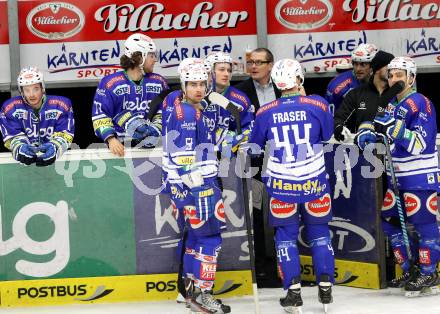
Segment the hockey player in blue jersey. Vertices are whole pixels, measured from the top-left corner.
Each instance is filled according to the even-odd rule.
[[[258,110],[253,130],[248,144],[256,143],[263,150],[267,142],[269,153],[267,168],[263,177],[270,199],[269,223],[275,227],[275,243],[280,273],[284,289],[288,290],[286,297],[279,300],[281,304],[287,311],[302,306],[300,279],[300,263],[297,242],[299,232],[300,216],[305,226],[307,242],[311,248],[315,274],[319,289],[319,301],[326,305],[332,302],[331,287],[334,280],[334,256],[328,223],[332,218],[330,190],[326,172],[322,142],[330,139],[333,132],[333,119],[327,102],[320,95],[301,96],[299,90],[302,83],[302,68],[296,60],[284,59],[274,63],[271,74],[272,80],[282,92],[281,98],[265,105]]]
[[[232,75],[232,59],[229,54],[222,52],[215,52],[208,55],[206,59],[211,69],[210,81],[213,92],[219,93],[240,109],[240,119],[242,134],[238,135],[237,132],[236,122],[230,112],[219,106],[219,125],[217,137],[219,143],[219,147],[224,155],[228,157],[237,152],[239,145],[247,142],[250,133],[252,129],[254,117],[254,107],[246,95],[234,87],[230,86],[230,82]]]
[[[215,105],[206,103],[204,99],[207,89],[208,74],[202,60],[189,64],[180,70],[180,78],[182,86],[182,99],[171,93],[166,98],[164,108],[172,108],[172,111],[167,113],[167,119],[164,125],[165,129],[164,150],[166,169],[170,186],[172,204],[181,232],[185,223],[188,228],[188,237],[185,244],[184,271],[187,278],[188,304],[193,312],[206,313],[230,313],[230,307],[221,303],[213,297],[212,291],[217,267],[217,260],[222,241],[220,233],[225,229],[225,219],[224,206],[221,196],[221,191],[217,184],[218,168],[218,163],[215,151],[215,135],[217,122],[218,109]]]
[[[93,126],[96,134],[101,140],[107,143],[111,152],[119,156],[124,156],[124,146],[121,142],[127,141],[134,145],[140,144],[145,147],[152,147],[156,145],[160,137],[161,129],[161,110],[156,113],[151,120],[147,120],[149,109],[149,104],[153,98],[160,94],[163,90],[168,89],[167,83],[162,76],[153,72],[154,65],[157,60],[156,55],[156,46],[150,37],[137,33],[128,37],[124,44],[124,54],[120,59],[123,70],[109,75],[102,79],[96,91],[92,109]]]
[[[376,141],[377,135],[374,131],[385,134],[391,144],[392,163],[396,176],[400,197],[405,205],[404,215],[406,220],[413,224],[419,237],[419,257],[420,273],[415,277],[411,276],[410,268],[413,261],[409,261],[405,246],[404,237],[399,222],[396,196],[393,191],[389,188],[385,196],[382,208],[382,224],[384,232],[390,240],[395,259],[403,270],[403,275],[389,282],[389,287],[405,287],[408,296],[415,296],[423,292],[436,292],[436,286],[440,284],[440,280],[437,273],[436,266],[440,259],[440,240],[436,217],[438,209],[437,204],[437,194],[439,187],[438,155],[435,141],[437,132],[436,113],[433,103],[427,98],[413,89],[416,76],[416,65],[413,59],[406,57],[397,57],[392,60],[388,66],[388,82],[391,87],[398,81],[403,81],[405,88],[389,103],[384,115],[376,116],[375,122],[367,121],[362,124],[357,135],[357,141],[360,148],[365,149],[368,144]],[[387,168],[388,185],[390,188],[390,172]]]
[[[20,95],[7,100],[3,105],[0,112],[0,127],[5,147],[11,150],[14,159],[24,164],[29,165],[34,163],[38,166],[45,166],[53,164],[69,147],[72,142],[74,134],[74,120],[71,102],[67,98],[59,96],[46,95],[43,75],[41,71],[34,67],[27,67],[22,69],[17,79]]]
[[[378,50],[375,45],[366,43],[367,44],[361,44],[352,52],[351,57],[353,67],[353,71],[346,71],[338,75],[330,81],[324,98],[328,101],[333,113],[338,109],[347,93],[351,90],[359,86],[360,84],[368,82],[371,74],[371,62]]]

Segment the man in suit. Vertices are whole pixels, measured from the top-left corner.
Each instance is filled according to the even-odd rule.
[[[255,119],[255,114],[260,107],[280,97],[281,93],[272,82],[270,74],[274,63],[274,57],[270,50],[263,48],[257,48],[251,52],[251,56],[246,65],[250,74],[250,78],[234,86],[246,94],[255,108],[254,117]],[[252,179],[253,203],[253,214],[254,238],[256,261],[257,282],[260,287],[270,287],[277,284],[274,280],[276,277],[275,272],[276,264],[265,257],[268,256],[265,243],[264,220],[265,210],[263,213],[263,199],[262,195],[265,191],[264,185],[261,181],[261,169],[263,162],[259,157],[258,160],[252,159],[252,167],[259,167],[259,173]]]
[[[281,93],[271,81],[270,75],[274,62],[274,57],[270,50],[263,48],[257,48],[251,52],[250,58],[247,62],[246,65],[250,74],[250,78],[237,84],[235,87],[240,90],[246,93],[255,108],[255,112],[262,106],[280,97]]]

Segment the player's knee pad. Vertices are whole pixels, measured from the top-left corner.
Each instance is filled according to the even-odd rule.
[[[291,283],[293,278],[297,278],[300,277],[300,265],[299,254],[297,246],[297,240],[299,232],[299,225],[295,224],[275,227],[275,245],[277,253],[278,265],[278,271],[280,276],[282,280],[284,289],[288,289]]]
[[[440,245],[439,232],[437,224],[425,224],[415,225],[415,228],[419,235],[419,262],[422,274],[428,274],[432,273],[436,270],[436,266],[440,259]]]
[[[193,266],[193,271],[195,279],[195,285],[203,290],[208,289],[212,289],[214,283],[217,265],[217,259],[221,246],[222,239],[219,233],[215,235],[202,237],[198,238],[195,245],[195,256]]]
[[[196,239],[193,232],[190,230],[188,230],[184,245],[184,249],[185,249],[184,253],[183,262],[183,272],[186,274],[193,274],[193,267],[195,255],[195,251]]]
[[[311,225],[306,225],[308,243],[311,249],[312,253],[313,264],[317,282],[321,279],[319,278],[330,277],[331,282],[334,282],[334,271],[335,267],[334,254],[333,248],[331,242],[330,234],[328,224]]]

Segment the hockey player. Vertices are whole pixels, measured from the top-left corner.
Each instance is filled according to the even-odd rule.
[[[239,145],[246,142],[252,129],[253,123],[254,107],[246,95],[234,87],[230,86],[230,82],[232,75],[232,59],[229,54],[222,52],[216,52],[208,55],[206,59],[211,69],[210,81],[213,91],[221,94],[240,109],[241,134],[237,134],[236,122],[231,114],[223,108],[219,107],[219,125],[217,139],[219,142],[219,146],[223,154],[228,157],[237,152]]]
[[[256,143],[262,150],[268,142],[270,154],[266,172],[262,177],[270,198],[269,223],[275,227],[275,244],[283,287],[288,291],[285,298],[280,299],[281,306],[288,310],[302,306],[300,279],[300,263],[297,242],[299,231],[300,215],[305,225],[307,241],[311,248],[315,274],[319,289],[319,301],[325,305],[332,302],[331,287],[334,280],[334,257],[328,223],[332,218],[330,190],[326,172],[322,142],[330,139],[333,132],[333,119],[327,102],[320,95],[301,96],[298,87],[302,85],[302,68],[296,60],[283,59],[276,62],[271,73],[273,82],[282,92],[281,98],[265,105],[258,110],[254,127],[250,137],[249,144]]]
[[[186,223],[188,230],[188,237],[185,244],[184,271],[187,278],[187,285],[190,307],[193,312],[208,313],[230,313],[230,307],[221,303],[213,297],[212,290],[215,278],[218,254],[221,248],[222,239],[220,234],[225,228],[225,221],[224,206],[221,197],[221,192],[217,184],[218,164],[214,147],[217,116],[218,110],[215,105],[207,104],[204,100],[207,90],[208,74],[202,60],[197,60],[180,69],[180,77],[182,88],[182,96],[180,100],[174,92],[166,96],[164,108],[172,108],[165,123],[165,129],[164,150],[172,203],[181,231]]]
[[[150,101],[168,87],[164,78],[160,75],[152,72],[156,61],[156,46],[150,37],[137,33],[128,37],[124,44],[124,54],[120,59],[120,63],[123,70],[104,77],[97,88],[92,108],[92,115],[93,125],[96,135],[102,140],[107,143],[111,152],[116,155],[124,156],[124,145],[120,142],[133,140],[132,145],[140,144],[145,147],[152,147],[156,145],[160,137],[161,129],[161,110],[155,114],[151,121],[146,119],[148,115]]]
[[[20,95],[7,100],[2,106],[0,114],[0,126],[5,147],[11,150],[14,159],[24,164],[29,165],[34,163],[38,166],[47,166],[52,164],[68,149],[72,142],[74,134],[74,119],[71,102],[66,97],[46,95],[43,75],[41,71],[34,67],[27,67],[22,69],[17,79]]]
[[[387,283],[391,287],[405,287],[408,296],[416,296],[423,292],[432,293],[440,283],[436,268],[440,258],[439,254],[440,240],[438,227],[436,222],[437,206],[437,193],[439,189],[439,179],[437,149],[435,144],[437,131],[435,107],[430,100],[413,89],[416,77],[416,65],[413,59],[406,57],[397,57],[392,60],[388,66],[388,82],[391,87],[398,81],[403,81],[405,86],[402,92],[397,95],[388,106],[385,115],[377,116],[374,122],[364,122],[358,134],[360,147],[365,147],[367,143],[375,142],[377,136],[372,130],[386,135],[391,144],[392,163],[398,183],[399,194],[397,197],[391,189],[387,190],[382,208],[382,225],[385,234],[389,237],[394,254],[395,259],[403,270],[403,275]],[[407,221],[413,224],[419,237],[419,257],[420,273],[415,277],[411,277],[410,268],[413,261],[409,260],[405,247],[404,237],[399,222],[396,200],[399,196],[404,202],[405,208],[404,214]],[[389,188],[391,183],[389,168],[387,170]]]
[[[353,67],[353,71],[347,71],[340,74],[330,81],[326,93],[325,98],[330,104],[333,114],[338,109],[346,94],[351,90],[368,81],[371,74],[371,62],[377,51],[377,47],[373,44],[364,43],[366,44],[361,44],[352,52],[351,56]]]

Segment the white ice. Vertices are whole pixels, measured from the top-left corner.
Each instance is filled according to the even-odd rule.
[[[333,293],[334,303],[330,304],[328,314],[411,314],[415,313],[428,314],[440,314],[440,295],[414,298],[409,299],[403,296],[400,290],[393,289],[375,290],[336,286]],[[15,313],[26,314],[75,314],[79,313],[84,314],[165,314],[188,313],[183,304],[178,304],[172,300],[164,302],[149,302],[76,305],[49,307],[17,308],[0,309],[0,313],[11,314]],[[285,295],[282,289],[259,289],[260,307],[261,314],[280,314],[284,313],[278,302],[278,298]],[[323,314],[322,305],[317,302],[317,287],[303,287],[302,294],[304,303],[303,314]],[[230,305],[233,313],[243,314],[254,313],[253,297],[248,297],[224,299],[224,302]]]

